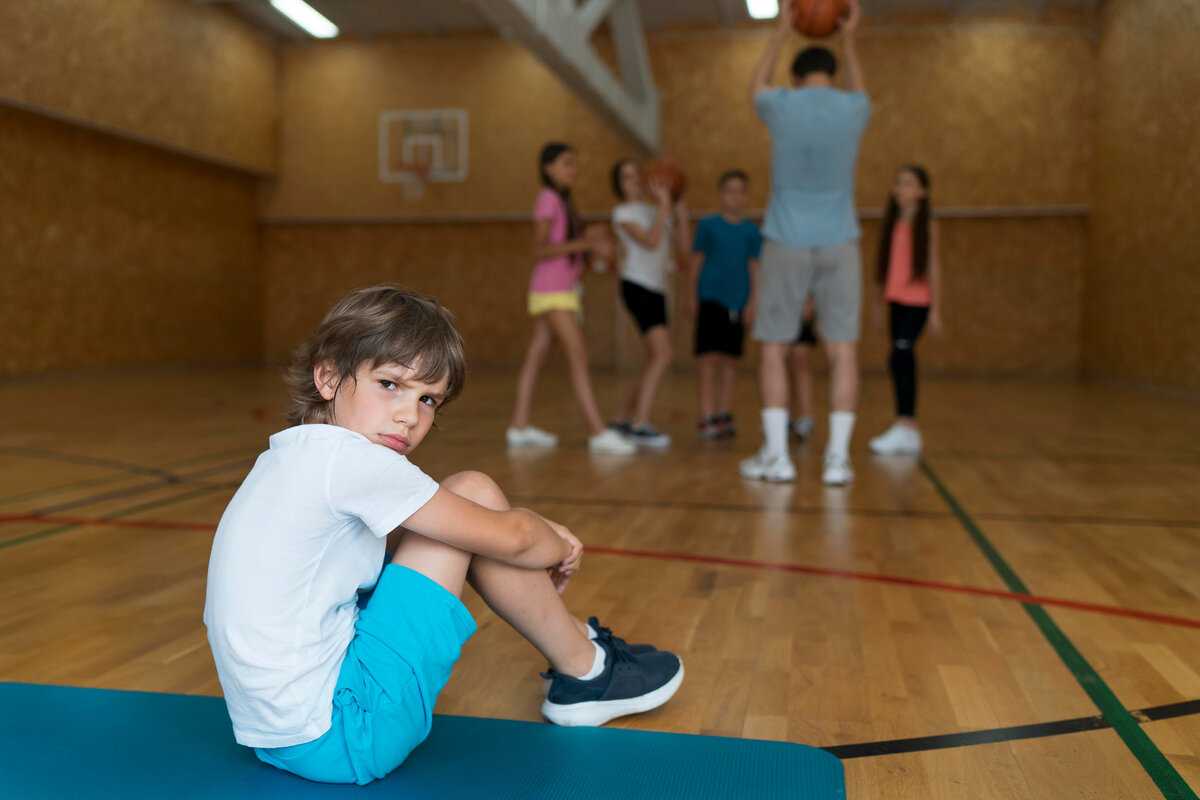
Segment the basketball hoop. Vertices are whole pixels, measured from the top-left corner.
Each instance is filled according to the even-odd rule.
[[[407,162],[402,165],[399,171],[405,200],[417,200],[423,198],[429,174],[432,164],[428,162]]]

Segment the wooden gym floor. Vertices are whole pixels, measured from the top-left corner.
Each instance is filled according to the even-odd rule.
[[[413,460],[436,478],[461,469],[483,469],[514,499],[570,526],[591,548],[566,600],[580,616],[595,614],[621,636],[678,651],[688,668],[684,686],[664,709],[614,725],[668,731],[793,741],[832,749],[844,759],[850,798],[1188,798],[1200,788],[1200,417],[1196,403],[1111,387],[1056,382],[931,380],[922,384],[925,459],[869,457],[865,441],[887,425],[890,387],[882,378],[865,381],[853,456],[858,480],[848,489],[824,489],[818,480],[823,424],[813,445],[794,447],[800,476],[793,486],[740,481],[735,466],[759,444],[752,379],[744,375],[738,393],[742,435],[731,443],[701,443],[693,437],[693,376],[671,375],[660,399],[660,421],[677,439],[671,451],[628,458],[589,456],[563,373],[544,375],[534,421],[565,436],[558,451],[509,453],[501,443],[512,400],[512,375],[479,372]],[[43,377],[0,382],[6,424],[0,435],[0,680],[219,695],[201,619],[207,558],[213,529],[230,495],[281,420],[281,383],[271,370],[214,370]],[[470,597],[479,627],[437,708],[444,713],[536,720],[543,663],[532,648]],[[597,375],[601,404],[613,409],[628,377]]]

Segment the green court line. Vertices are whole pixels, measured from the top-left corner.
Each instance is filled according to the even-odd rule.
[[[236,488],[240,482],[232,482],[225,484],[209,485],[191,492],[178,496],[150,502],[99,517],[99,519],[117,519],[131,516],[146,511],[171,505],[216,492]],[[26,543],[43,539],[83,527],[87,527],[87,523],[70,523],[5,541],[0,541],[0,550]]]
[[[1077,681],[1157,786],[1167,800],[1200,800],[1192,789],[1117,698],[1109,687],[1041,605],[1022,603],[1025,609]],[[968,513],[956,501],[926,461],[920,458],[919,463],[922,470],[1011,591],[1026,594],[1032,594],[990,542]]]

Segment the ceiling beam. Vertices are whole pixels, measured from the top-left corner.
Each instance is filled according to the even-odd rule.
[[[645,152],[656,153],[660,150],[660,103],[651,72],[636,0],[588,0],[581,8],[562,0],[472,0],[473,5],[504,35],[522,43],[620,135]],[[591,47],[588,37],[607,16],[623,81],[617,77]]]

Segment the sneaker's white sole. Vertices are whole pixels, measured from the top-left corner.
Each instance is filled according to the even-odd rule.
[[[541,712],[545,718],[557,725],[566,727],[581,726],[598,726],[618,717],[649,711],[666,703],[674,694],[682,683],[684,670],[681,659],[679,670],[671,680],[659,688],[641,696],[621,700],[593,701],[566,705],[552,703],[547,699],[542,703]]]

